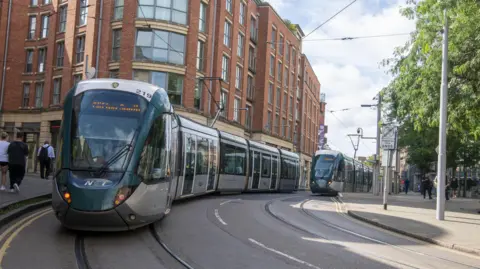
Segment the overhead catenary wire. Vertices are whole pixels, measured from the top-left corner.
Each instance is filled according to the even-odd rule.
[[[334,117],[337,121],[338,120],[347,130],[348,128],[344,122],[337,117],[334,113],[334,111],[329,111]],[[362,143],[368,150],[373,151],[369,146],[365,144],[363,140],[362,139],[360,140]]]
[[[394,33],[392,34],[384,34],[374,35],[362,36],[344,37],[328,38],[318,39],[302,40],[302,42],[309,42],[328,41],[347,41],[359,39],[363,39],[378,38],[387,37],[404,36],[412,34],[410,33]]]
[[[343,8],[328,19],[313,30],[302,38],[303,39],[304,39],[313,33],[327,23],[337,16],[339,14],[356,2],[358,0],[354,0],[351,2]]]

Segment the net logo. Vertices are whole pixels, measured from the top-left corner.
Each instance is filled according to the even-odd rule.
[[[85,181],[84,186],[91,187],[107,187],[113,185],[113,182],[109,180],[105,179],[89,179]]]

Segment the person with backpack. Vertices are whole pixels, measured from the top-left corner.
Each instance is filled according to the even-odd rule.
[[[50,172],[51,164],[51,160],[55,158],[54,150],[52,146],[51,145],[50,146],[48,141],[45,141],[43,146],[38,150],[38,159],[40,163],[40,175],[42,179],[48,179],[49,174]]]
[[[23,142],[23,137],[24,139],[23,133],[17,132],[15,141],[11,142],[8,147],[7,151],[8,155],[8,163],[10,179],[10,192],[19,192],[20,190],[19,186],[20,186],[25,174],[26,163],[28,156],[29,152],[27,144]]]

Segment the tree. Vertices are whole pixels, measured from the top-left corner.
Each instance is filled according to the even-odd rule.
[[[401,10],[402,14],[408,18],[416,20],[416,30],[412,33],[409,41],[403,46],[395,49],[393,57],[383,61],[384,66],[388,66],[390,73],[394,75],[394,80],[383,90],[383,96],[388,108],[388,118],[402,124],[399,145],[409,149],[407,163],[415,164],[423,170],[428,169],[427,162],[436,161],[436,154],[434,150],[438,144],[439,108],[442,56],[442,36],[440,32],[443,26],[443,11],[446,7],[449,20],[448,98],[447,159],[447,167],[456,168],[462,151],[470,159],[466,162],[472,163],[479,161],[480,119],[480,39],[477,35],[480,31],[480,6],[476,0],[424,0],[418,3],[408,0],[409,6]]]
[[[287,19],[284,19],[284,22],[287,26],[290,31],[294,34],[295,34],[297,30],[297,26],[295,24],[291,24],[293,23],[289,20]]]

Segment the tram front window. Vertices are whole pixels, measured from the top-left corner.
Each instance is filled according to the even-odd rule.
[[[147,108],[147,101],[141,97],[132,93],[104,90],[96,90],[84,92],[75,98],[72,119],[72,161],[71,166],[73,170],[80,170],[97,171],[102,170],[120,172],[125,170],[129,156],[132,151],[138,131],[143,121],[145,112]]]
[[[335,160],[334,156],[330,155],[320,155],[317,159],[315,165],[315,178],[327,178],[331,177],[333,170],[334,158]]]

